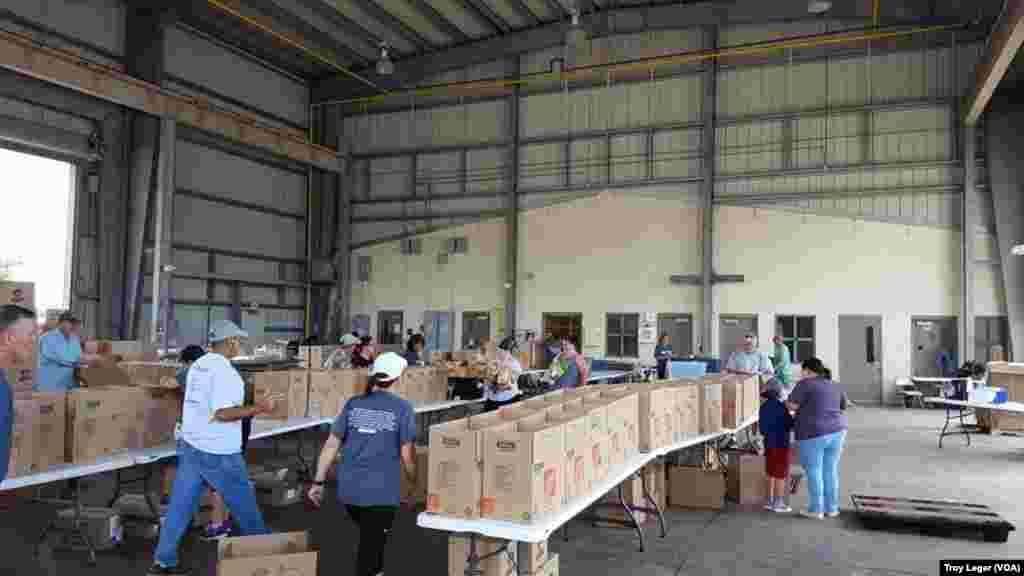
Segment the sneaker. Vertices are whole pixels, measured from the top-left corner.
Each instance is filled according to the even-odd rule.
[[[784,503],[780,503],[772,509],[773,512],[787,514],[793,512],[792,508]]]
[[[811,512],[807,510],[800,510],[800,516],[811,519],[822,520],[825,516],[821,513]]]
[[[207,540],[218,540],[229,536],[231,532],[231,527],[230,522],[226,522],[219,525],[208,525],[203,536]]]
[[[830,518],[836,518],[840,516],[840,512],[838,510],[831,512],[825,513],[825,517]]]
[[[176,576],[189,575],[192,573],[190,569],[185,568],[180,565],[172,567],[165,567],[155,562],[149,569],[146,576]]]
[[[777,505],[773,502],[768,502],[764,507],[765,510],[770,511],[775,511],[775,509]]]

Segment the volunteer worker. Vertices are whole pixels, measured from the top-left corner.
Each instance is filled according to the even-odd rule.
[[[518,380],[523,371],[521,364],[513,354],[517,347],[515,337],[509,337],[502,341],[496,353],[496,370],[490,381],[484,384],[485,412],[493,411],[515,402],[519,399],[520,393],[518,386]]]
[[[5,305],[0,308],[0,482],[6,479],[9,465],[11,444],[14,427],[14,409],[13,392],[6,379],[6,368],[22,365],[31,359],[36,331],[36,315],[32,310],[14,305]]]
[[[352,353],[359,341],[357,337],[352,334],[344,334],[340,340],[340,347],[337,349],[324,361],[323,368],[329,370],[348,369],[352,368]]]
[[[340,449],[342,453],[337,473],[338,497],[360,530],[356,576],[376,576],[382,573],[384,548],[401,500],[401,475],[403,467],[410,484],[415,485],[416,475],[415,452],[416,427],[414,409],[409,402],[391,393],[389,389],[401,376],[408,363],[400,356],[390,352],[379,355],[374,361],[365,394],[350,399],[337,419],[319,457],[316,475],[308,496],[318,507],[322,503],[325,478]]]
[[[39,343],[39,367],[35,388],[36,392],[59,393],[79,387],[75,377],[75,369],[98,359],[97,355],[83,354],[79,333],[81,322],[70,312],[63,312],[58,319],[58,326],[41,337]]]
[[[190,570],[183,567],[178,562],[177,547],[192,519],[205,485],[209,485],[222,495],[230,511],[238,521],[242,536],[268,533],[255,499],[255,495],[242,454],[242,419],[273,411],[277,397],[264,398],[253,406],[244,406],[245,388],[243,380],[229,360],[240,355],[241,341],[249,336],[230,321],[217,321],[209,332],[210,351],[196,361],[188,371],[184,403],[181,436],[178,442],[178,468],[167,513],[155,554],[155,561],[149,570],[150,576],[191,574]]]

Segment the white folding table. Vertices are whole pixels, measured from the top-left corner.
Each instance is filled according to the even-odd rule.
[[[999,404],[956,400],[939,397],[925,397],[924,402],[928,404],[933,404],[947,408],[944,424],[939,437],[939,445],[941,449],[944,437],[963,434],[969,447],[970,444],[970,425],[962,420],[967,416],[975,415],[977,410],[985,410],[1024,415],[1024,403],[1008,402]],[[959,420],[958,431],[949,431],[950,423],[955,420]],[[949,408],[957,408],[957,414],[953,413]]]

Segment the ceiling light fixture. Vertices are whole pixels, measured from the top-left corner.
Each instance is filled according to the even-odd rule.
[[[1024,256],[1024,244],[1017,244],[1011,248],[1011,254],[1015,256]]]
[[[822,14],[828,11],[832,8],[832,2],[828,0],[810,0],[808,4],[808,12],[812,14]]]
[[[587,33],[581,24],[581,15],[578,7],[574,6],[570,10],[571,22],[569,27],[566,32],[565,41],[568,46],[576,46],[587,41]]]
[[[376,67],[377,73],[385,77],[394,73],[394,65],[390,57],[390,48],[388,44],[382,41],[379,46],[380,48],[380,57],[377,63]]]

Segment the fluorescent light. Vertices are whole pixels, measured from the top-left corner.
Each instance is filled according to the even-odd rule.
[[[1011,247],[1011,254],[1015,256],[1020,256],[1024,255],[1024,244],[1019,244]]]

